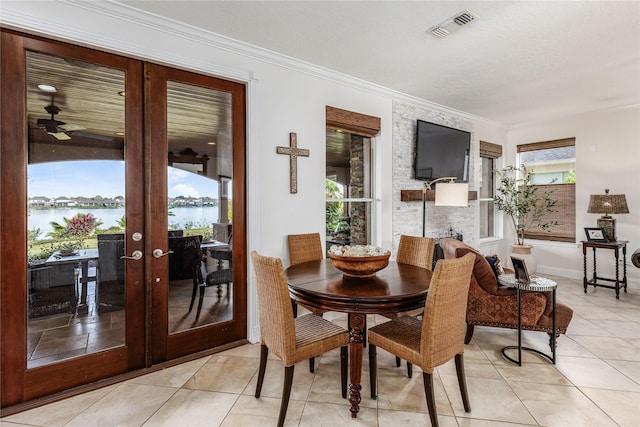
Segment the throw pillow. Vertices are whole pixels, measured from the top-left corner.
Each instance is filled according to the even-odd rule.
[[[489,263],[496,278],[497,279],[499,275],[504,273],[504,271],[500,264],[500,260],[498,256],[494,254],[494,255],[487,256],[485,257],[488,262]]]

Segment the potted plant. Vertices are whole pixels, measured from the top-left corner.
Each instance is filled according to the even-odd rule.
[[[547,213],[554,212],[554,207],[557,201],[551,197],[553,190],[542,191],[531,182],[534,173],[522,164],[520,167],[510,166],[494,171],[500,181],[500,185],[494,197],[495,206],[509,216],[512,228],[516,237],[516,242],[513,246],[513,252],[519,256],[531,254],[531,245],[525,245],[524,238],[527,231],[535,228],[539,228],[548,231],[559,223],[555,220],[543,222]],[[531,258],[527,263],[530,272],[535,272],[535,261]]]

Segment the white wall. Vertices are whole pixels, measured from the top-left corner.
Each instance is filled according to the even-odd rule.
[[[586,115],[541,123],[537,123],[510,129],[507,134],[508,148],[505,159],[508,164],[515,164],[515,146],[520,144],[571,137],[576,137],[576,234],[578,242],[585,239],[584,227],[595,227],[599,215],[586,213],[590,194],[603,194],[606,187],[614,194],[625,194],[630,214],[614,215],[617,221],[617,235],[619,240],[628,240],[627,266],[630,286],[640,287],[640,270],[630,263],[629,257],[640,245],[640,105],[632,108]],[[539,241],[533,240],[533,252],[537,259],[539,272],[578,278],[583,276],[582,245]],[[597,250],[598,275],[614,274],[613,250]],[[591,263],[589,255],[589,269]]]

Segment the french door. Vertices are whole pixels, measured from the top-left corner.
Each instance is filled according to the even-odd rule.
[[[2,31],[2,114],[0,152],[2,191],[0,195],[1,231],[0,276],[2,407],[11,405],[240,340],[246,335],[244,188],[244,88],[241,84],[172,69],[98,51]]]
[[[237,284],[246,283],[246,261],[244,221],[229,221],[244,212],[244,117],[244,89],[239,84],[152,64],[145,64],[147,102],[146,119],[146,150],[149,154],[148,178],[155,191],[148,199],[147,217],[149,264],[152,312],[151,321],[151,362],[155,363],[211,348],[245,336],[246,326],[246,306],[235,301],[246,301],[245,287]],[[167,238],[167,230],[179,227],[179,211],[203,212],[196,217],[191,215],[191,224],[182,224],[185,232],[203,242],[198,252],[203,260],[198,264],[200,287],[194,288],[192,269],[181,270],[189,265],[189,251],[181,246],[181,237]]]

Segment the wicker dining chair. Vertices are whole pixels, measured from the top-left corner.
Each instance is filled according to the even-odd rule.
[[[396,262],[413,265],[430,270],[432,270],[435,242],[435,238],[405,235],[401,235],[396,256]],[[383,316],[392,319],[402,316],[421,316],[425,308],[420,308],[415,310],[404,312],[383,314]],[[412,376],[412,367],[411,363],[407,362],[407,374],[410,379]],[[401,359],[396,356],[396,366],[400,367],[401,363]]]
[[[427,269],[432,271],[432,266],[435,243],[435,239],[428,237],[422,237],[406,235],[401,235],[396,256],[396,261],[399,263],[403,263],[412,265]]]
[[[319,233],[308,233],[304,234],[291,234],[287,236],[290,262],[291,266],[305,262],[321,260],[324,258],[322,248],[321,238]],[[322,316],[326,311],[313,307],[300,304],[305,309],[317,315]],[[309,358],[309,369],[312,374],[315,369],[314,362],[316,358]],[[297,304],[292,301],[294,317],[297,317]]]
[[[470,253],[461,258],[438,261],[430,284],[422,320],[411,316],[403,316],[375,326],[368,331],[369,339],[369,367],[372,399],[376,397],[377,357],[376,348],[380,347],[423,369],[423,381],[431,425],[437,427],[438,423],[433,386],[433,372],[435,368],[455,358],[457,377],[465,412],[471,411],[466,384],[463,361],[466,307],[471,275],[475,257]]]
[[[294,265],[310,261],[322,260],[324,257],[322,249],[321,237],[319,233],[309,233],[305,234],[291,234],[287,236],[289,253],[290,265]],[[306,309],[310,312],[321,315],[325,312],[319,309],[302,305]],[[297,308],[294,303],[294,315],[297,315]]]
[[[310,233],[306,234],[291,234],[287,236],[288,240],[289,256],[291,265],[294,265],[305,262],[318,260],[322,260],[324,257],[322,250],[321,237],[319,233]]]
[[[315,314],[308,314],[294,318],[287,282],[281,260],[260,255],[255,251],[251,251],[251,258],[255,272],[258,301],[261,342],[261,355],[255,397],[259,399],[264,379],[269,349],[283,361],[285,371],[282,398],[278,422],[277,426],[282,426],[286,415],[291,389],[295,364],[301,361],[340,347],[342,397],[346,399],[347,389],[347,369],[349,334],[347,330]]]

